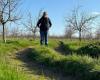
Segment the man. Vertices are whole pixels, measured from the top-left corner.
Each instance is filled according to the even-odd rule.
[[[37,25],[40,29],[40,43],[42,46],[45,42],[45,45],[48,45],[48,33],[49,29],[52,25],[52,24],[48,16],[47,12],[43,12],[43,16],[41,17],[37,23]]]

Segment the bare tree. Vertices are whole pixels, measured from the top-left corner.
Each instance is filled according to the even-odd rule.
[[[96,39],[100,39],[100,26],[99,26],[96,31]]]
[[[8,27],[6,25],[5,27],[5,31],[6,37],[7,35],[8,37],[10,32]],[[2,32],[2,34],[3,34],[3,33]]]
[[[65,37],[71,39],[72,39],[72,35],[75,33],[73,29],[71,29],[73,28],[69,26],[71,25],[67,25],[65,32]]]
[[[27,30],[33,33],[33,36],[35,40],[37,29],[37,25],[36,27],[37,22],[40,18],[42,13],[42,10],[40,10],[38,16],[37,15],[36,19],[34,19],[33,21],[32,16],[30,12],[28,16],[29,17],[27,23],[23,23],[23,24],[26,28]]]
[[[82,12],[79,11],[80,8],[78,7],[79,8],[75,8],[72,12],[71,16],[70,16],[65,19],[68,25],[70,25],[70,26],[73,30],[78,31],[79,35],[79,40],[81,41],[82,36],[82,32],[90,29],[90,27],[89,27],[92,23],[99,15],[87,15],[86,13]]]
[[[86,32],[82,32],[82,38],[85,39],[92,40],[93,39],[93,35],[92,31],[84,31]]]
[[[16,27],[12,28],[11,32],[11,36],[14,37],[18,37],[19,33],[19,27]]]
[[[5,29],[5,25],[9,22],[16,22],[14,21],[19,20],[18,15],[17,16],[15,12],[18,6],[18,4],[20,0],[0,0],[0,24],[2,25],[3,29],[3,33],[2,38],[3,36],[3,40],[6,44],[6,36],[5,31],[6,33]]]

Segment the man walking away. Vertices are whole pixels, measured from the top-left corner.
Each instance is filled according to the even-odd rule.
[[[43,12],[43,16],[41,17],[37,23],[37,25],[40,29],[40,43],[42,46],[45,42],[45,45],[48,45],[48,33],[49,29],[52,25],[51,21],[48,16],[47,12]]]

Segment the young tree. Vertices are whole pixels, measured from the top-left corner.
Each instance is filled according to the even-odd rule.
[[[20,35],[19,27],[15,27],[13,28],[12,28],[11,32],[11,36],[14,37],[18,38],[19,33]]]
[[[42,8],[39,12],[39,13],[35,20],[33,21],[31,13],[29,13],[28,17],[29,17],[27,21],[27,23],[23,23],[23,24],[26,28],[28,31],[32,32],[34,38],[35,40],[37,29],[36,23],[38,23],[36,22],[40,19],[42,12]]]
[[[99,26],[96,31],[96,39],[100,39],[100,26]]]
[[[15,22],[15,21],[20,19],[21,18],[18,18],[18,14],[17,16],[15,12],[16,10],[17,6],[18,8],[18,4],[20,0],[0,0],[0,24],[2,25],[3,29],[3,33],[2,38],[3,36],[3,40],[6,44],[6,36],[5,31],[6,33],[5,29],[5,25],[9,22]]]
[[[68,24],[69,24],[72,29],[76,31],[78,31],[79,35],[79,40],[81,41],[82,36],[82,32],[90,29],[89,28],[89,27],[92,23],[99,15],[88,15],[83,12],[80,12],[79,9],[81,8],[77,7],[79,8],[75,8],[71,13],[71,16],[70,16],[65,19],[67,23]]]
[[[69,26],[71,25],[67,25],[65,32],[65,37],[71,39],[72,39],[72,35],[76,32],[72,29],[73,28]]]
[[[93,38],[93,33],[91,32],[85,32],[84,35],[85,33],[84,37],[85,39],[92,40]]]

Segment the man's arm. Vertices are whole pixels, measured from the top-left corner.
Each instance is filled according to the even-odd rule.
[[[49,19],[50,28],[52,25],[51,20]]]
[[[41,21],[41,19],[39,19],[37,23],[37,27],[40,27]]]

